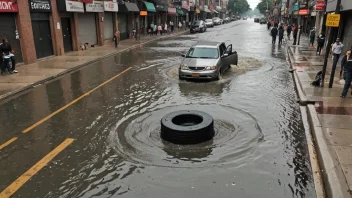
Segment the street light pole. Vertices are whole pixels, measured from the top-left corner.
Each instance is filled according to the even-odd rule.
[[[330,32],[328,43],[326,48],[326,52],[325,56],[324,63],[322,71],[322,88],[324,85],[325,77],[327,66],[329,56],[331,47],[333,41],[333,37],[338,29],[338,26],[337,28],[333,27],[330,28],[332,28]],[[333,65],[331,72],[329,84],[329,88],[332,88],[335,72],[337,63],[335,64],[333,63]],[[341,0],[337,0],[337,4],[336,6],[335,13],[339,15],[340,11]],[[324,16],[325,20],[324,24],[325,22],[326,24],[326,16]],[[337,61],[339,60],[333,60],[334,61],[332,62]],[[327,3],[325,6],[327,7]],[[327,15],[327,11],[325,14]]]

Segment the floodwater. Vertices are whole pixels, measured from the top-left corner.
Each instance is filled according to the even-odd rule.
[[[249,197],[274,198],[297,197],[316,197],[303,126],[299,106],[296,102],[294,86],[285,55],[285,46],[272,46],[266,26],[248,20],[234,22],[208,29],[205,33],[179,36],[157,41],[97,62],[4,103],[0,106],[0,117],[6,121],[0,123],[0,141],[6,140],[18,134],[23,130],[103,82],[129,67],[132,69],[92,93],[22,136],[16,142],[0,152],[0,192],[4,189],[29,168],[58,145],[66,138],[75,138],[74,142],[16,192],[14,197],[144,197],[176,198],[183,197]],[[199,40],[223,41],[227,44],[232,44],[239,56],[239,64],[230,68],[219,81],[209,82],[178,81],[177,69],[182,59],[181,55]],[[160,120],[164,115],[173,111],[190,109],[203,111],[213,116],[215,127],[215,136],[213,140],[195,145],[175,145],[162,140],[160,136]]]

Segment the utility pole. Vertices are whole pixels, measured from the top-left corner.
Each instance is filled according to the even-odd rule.
[[[326,49],[326,51],[323,68],[322,73],[322,86],[324,86],[325,80],[325,75],[327,67],[328,60],[332,43],[333,41],[333,37],[338,29],[338,27],[331,27],[331,29],[328,42]],[[329,88],[332,88],[334,78],[336,67],[337,64],[333,64],[333,66],[331,72],[329,84]],[[335,13],[339,15],[340,11],[341,0],[337,0],[337,4],[336,6]],[[326,19],[327,16],[324,16],[324,26],[322,27],[325,27],[324,29],[326,29],[326,27],[325,28]],[[327,15],[327,12],[324,14]],[[325,6],[327,7],[327,3]],[[326,11],[326,8],[325,9]]]

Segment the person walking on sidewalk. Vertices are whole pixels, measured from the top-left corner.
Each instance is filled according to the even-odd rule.
[[[352,58],[351,55],[345,64],[344,67],[345,72],[344,74],[345,82],[343,90],[340,97],[345,98],[347,95],[348,90],[351,86],[352,76]],[[352,91],[351,94],[352,96]]]
[[[12,67],[10,67],[10,71],[14,73],[18,73],[18,72],[15,67],[16,65],[15,57],[14,55],[14,51],[9,43],[7,38],[5,38],[2,40],[2,44],[0,46],[0,53],[5,56],[9,58],[9,62],[11,59]],[[4,67],[7,67],[6,62],[4,59]]]
[[[313,46],[314,46],[314,43],[316,35],[315,27],[313,27],[313,28],[310,32],[309,37],[310,35],[310,45]]]
[[[272,43],[273,44],[277,43],[276,42],[276,38],[278,33],[277,25],[276,25],[271,29]]]
[[[168,26],[166,22],[164,25],[164,33],[167,34],[168,32]]]
[[[297,43],[297,39],[299,31],[299,28],[296,26],[295,25],[293,32],[293,36],[294,40],[293,45],[296,45]]]
[[[172,34],[174,30],[174,24],[171,20],[170,22],[170,26],[171,32]]]
[[[324,45],[325,41],[325,37],[324,33],[321,33],[317,38],[317,45],[318,43],[317,47],[317,51],[316,54],[319,55],[321,54],[321,51]]]
[[[351,50],[347,50],[346,54],[345,55],[341,61],[341,65],[340,76],[340,80],[341,80],[344,73],[345,73],[344,66],[347,62],[347,60],[349,60],[351,54]]]
[[[114,38],[115,48],[119,47],[118,46],[118,44],[120,37],[120,33],[117,29],[116,32],[114,34]]]
[[[289,41],[290,39],[290,38],[292,30],[292,26],[290,25],[288,25],[287,30],[287,35]]]
[[[284,29],[282,25],[281,25],[278,30],[279,38],[279,45],[283,44],[282,43],[282,42],[284,35]]]
[[[337,64],[340,57],[341,52],[342,54],[342,50],[344,46],[342,43],[341,43],[339,38],[337,38],[335,43],[332,46],[332,55],[333,53],[332,57],[333,61],[332,70],[334,70],[335,72]]]

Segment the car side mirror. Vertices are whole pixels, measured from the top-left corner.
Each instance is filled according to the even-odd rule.
[[[187,55],[183,54],[180,56],[184,57]]]
[[[227,55],[226,53],[221,56],[223,58],[228,57],[228,53]]]

